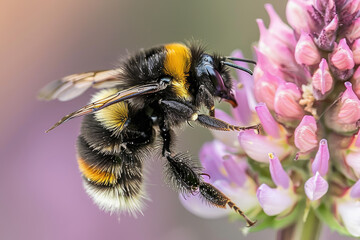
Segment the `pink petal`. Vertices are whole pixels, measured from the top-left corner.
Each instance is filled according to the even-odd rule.
[[[356,138],[355,141],[355,146],[359,148],[360,146],[360,130],[359,130],[355,137]]]
[[[272,34],[272,35],[276,37],[286,45],[288,45],[288,47],[293,48],[296,44],[296,40],[293,31],[288,25],[283,22],[276,12],[271,4],[265,4],[265,8],[270,18],[270,21],[269,30]]]
[[[352,187],[350,192],[350,196],[353,198],[360,198],[360,180],[358,180]]]
[[[254,94],[254,77],[248,74],[243,71],[238,70],[236,71],[238,78],[238,82],[240,82],[243,86],[244,91],[245,89],[247,100],[247,102],[250,110],[253,110],[256,104],[256,102]],[[232,52],[231,56],[239,58],[243,58],[243,55],[241,51],[240,50],[236,50]],[[248,64],[239,62],[236,63],[241,65],[240,66],[244,67],[248,67]]]
[[[257,197],[260,204],[266,214],[270,216],[276,215],[282,212],[291,207],[292,207],[295,202],[294,201],[290,196],[288,192],[280,189],[274,189],[265,184],[263,184],[258,188],[257,193]]]
[[[255,108],[263,128],[267,134],[275,138],[279,138],[280,136],[280,129],[278,124],[272,116],[267,107],[265,103],[259,103]]]
[[[243,86],[242,89],[239,89],[238,86],[235,86],[235,98],[239,104],[236,108],[231,109],[233,117],[237,120],[238,124],[245,125],[249,124],[251,121],[252,116],[252,112],[249,105],[247,94],[247,93]]]
[[[236,185],[235,186],[231,183],[227,181],[216,181],[212,184],[220,190],[227,196],[239,207],[244,211],[250,210],[258,205],[258,203],[256,197],[256,185],[254,184],[249,184],[252,182],[247,180],[244,186],[240,187]]]
[[[360,67],[358,67],[354,73],[352,79],[353,77],[353,85],[354,91],[359,98],[360,96]]]
[[[238,140],[238,132],[233,131],[223,132],[224,131],[211,130],[212,135],[213,133],[214,138],[220,141],[226,145],[235,149],[239,148],[240,146]],[[216,118],[220,119],[231,124],[236,125],[237,125],[237,122],[231,117],[226,113],[221,110],[217,109],[216,108],[215,113]]]
[[[286,16],[289,23],[299,35],[302,31],[307,32],[313,32],[311,31],[315,28],[314,26],[314,22],[309,13],[310,11],[309,11],[312,6],[312,5],[309,1],[289,0],[286,7]]]
[[[229,213],[229,209],[228,211],[224,209],[218,208],[205,203],[199,196],[200,195],[194,195],[196,196],[191,195],[187,196],[184,199],[184,196],[180,194],[179,197],[180,201],[185,208],[190,212],[197,216],[202,218],[213,219],[227,216]]]
[[[328,185],[327,181],[323,178],[321,176],[318,171],[316,174],[307,180],[304,187],[305,188],[305,192],[308,198],[313,201],[316,200],[320,199],[328,190]]]
[[[309,115],[305,115],[302,120],[298,126],[295,130],[294,135],[294,141],[297,148],[302,152],[307,152],[313,149],[317,146],[318,141],[317,140],[316,131],[317,133],[317,128],[316,121],[314,117]]]
[[[229,154],[226,150],[226,145],[218,141],[214,140],[215,141],[209,142],[204,144],[200,150],[199,154],[199,158],[204,168],[204,172],[210,175],[212,177],[210,178],[219,179],[223,179],[226,177],[221,171],[223,158],[224,156]]]
[[[235,183],[237,186],[242,187],[244,184],[247,178],[246,172],[247,166],[246,162],[245,161],[238,163],[240,162],[236,162],[234,157],[230,155],[223,160],[223,165],[226,171],[228,180],[231,182]]]
[[[283,168],[281,164],[279,159],[272,153],[269,153],[269,167],[271,175],[273,181],[277,186],[281,186],[285,189],[287,189],[289,187],[290,179],[289,177]]]
[[[360,101],[352,89],[352,84],[349,82],[345,82],[346,91],[343,94],[341,98],[339,113],[338,113],[336,121],[341,124],[346,123],[344,124],[349,124],[356,123],[360,118]]]
[[[353,23],[347,30],[346,33],[346,37],[349,41],[351,43],[357,39],[360,38],[360,18],[357,18]]]
[[[267,162],[269,161],[268,157],[268,153],[272,152],[281,159],[288,155],[290,149],[286,149],[286,146],[283,146],[275,141],[264,136],[258,135],[260,134],[255,134],[253,130],[244,131],[239,133],[239,141],[241,146],[247,155],[253,159],[260,162]]]
[[[319,144],[319,148],[314,160],[312,164],[312,171],[314,175],[317,172],[319,172],[321,176],[325,176],[328,170],[328,167],[330,156],[327,141],[326,139],[322,139]]]
[[[346,70],[351,69],[353,68],[355,64],[354,61],[353,54],[346,42],[346,39],[342,38],[336,48],[334,50],[330,57],[331,61],[332,64],[338,69],[342,71]]]
[[[283,65],[288,66],[294,66],[296,65],[293,53],[293,49],[289,48],[288,44],[284,44],[283,40],[281,40],[272,32],[266,29],[262,19],[257,19],[257,21],[260,33],[260,39],[258,43],[258,49],[274,64],[279,66]],[[296,69],[295,67],[292,69]]]
[[[347,202],[340,203],[337,208],[338,211],[343,221],[346,228],[349,232],[349,233],[355,237],[360,237],[360,202],[358,201],[345,201]]]
[[[279,85],[285,82],[284,80],[267,72],[263,72],[263,73],[262,77],[258,79],[255,83],[255,96],[259,103],[260,102],[264,102],[269,108],[273,110],[274,108],[275,95],[277,88],[278,90]]]
[[[360,62],[360,39],[357,39],[353,44],[351,50],[352,48],[353,56],[355,64],[359,64]]]
[[[285,118],[292,119],[300,119],[304,116],[304,112],[302,108],[299,103],[299,101],[301,98],[301,93],[297,86],[293,83],[291,83],[287,82],[280,85],[277,90],[275,95],[274,108],[276,113]]]
[[[360,150],[357,149],[356,151],[352,151],[345,156],[345,158],[346,164],[350,166],[354,172],[357,177],[360,177]]]
[[[333,85],[333,79],[330,73],[328,65],[326,60],[323,58],[320,63],[318,68],[313,75],[312,80],[313,80],[312,83],[313,87],[323,95],[331,89]]]
[[[295,58],[298,64],[313,65],[319,63],[321,58],[318,50],[315,44],[309,34],[303,32],[300,37],[300,38],[297,43],[295,51]]]

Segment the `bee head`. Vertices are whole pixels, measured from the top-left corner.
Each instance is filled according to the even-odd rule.
[[[234,93],[232,89],[232,84],[229,72],[224,65],[221,57],[208,55],[209,54],[203,54],[199,60],[199,62],[195,69],[197,77],[203,81],[207,81],[209,86],[209,90],[215,94],[213,95],[220,98],[230,103],[233,107],[237,107],[237,102],[235,98]]]

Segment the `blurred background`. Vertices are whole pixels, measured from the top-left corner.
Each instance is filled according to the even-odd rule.
[[[83,189],[75,157],[75,141],[78,134],[81,119],[76,119],[47,134],[43,132],[61,117],[88,102],[91,91],[70,102],[41,102],[36,100],[37,91],[48,82],[69,74],[114,67],[120,57],[130,52],[160,44],[197,38],[207,44],[209,50],[227,55],[236,48],[242,49],[246,57],[252,58],[251,46],[259,37],[255,19],[262,18],[269,22],[263,6],[269,0],[245,1],[218,1],[114,0],[101,1],[97,0],[36,0],[20,1],[0,0],[0,100],[2,108],[0,122],[0,239],[127,239],[229,239],[245,239],[275,238],[275,231],[267,230],[244,237],[240,232],[243,222],[229,222],[226,218],[214,220],[201,219],[186,211],[179,202],[178,195],[163,182],[162,161],[157,159],[148,163],[147,190],[152,200],[144,211],[144,215],[136,218],[124,215],[119,219],[101,211],[92,202]],[[202,144],[212,138],[208,131],[197,127],[187,129],[178,136],[178,149],[189,150],[195,158]],[[286,0],[271,1],[284,20]],[[342,238],[325,230],[323,238]]]

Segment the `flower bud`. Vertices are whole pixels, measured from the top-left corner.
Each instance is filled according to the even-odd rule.
[[[308,198],[312,201],[320,199],[328,190],[328,186],[329,188],[327,181],[323,178],[321,176],[318,171],[316,174],[310,178],[305,182],[305,192]]]
[[[329,91],[330,91],[333,85],[333,79],[330,73],[328,65],[326,60],[323,58],[320,63],[319,66],[319,67],[315,72],[312,77],[312,84],[314,89],[318,91],[323,95]]]
[[[312,65],[316,64],[320,62],[320,54],[315,44],[309,34],[303,32],[300,37],[299,41],[297,43],[295,50],[295,58],[297,63],[299,64]]]
[[[269,72],[265,71],[264,73],[263,71],[263,76],[255,82],[255,86],[254,90],[255,92],[255,96],[258,102],[263,102],[267,105],[269,109],[273,110],[274,108],[275,94],[280,84],[284,83],[286,82],[282,79],[276,76],[269,73]]]
[[[322,29],[319,35],[315,40],[316,45],[321,49],[325,51],[329,51],[333,50],[336,37],[336,32],[338,28],[338,19],[337,15],[335,15],[331,22],[325,27]]]
[[[352,124],[357,122],[360,118],[360,101],[352,89],[352,84],[349,82],[345,82],[346,91],[343,94],[340,101],[340,106],[338,114],[336,119],[338,123],[343,124]]]
[[[322,139],[319,144],[319,148],[314,160],[312,164],[312,171],[314,175],[317,172],[319,172],[321,176],[325,176],[328,171],[328,167],[330,155],[328,147],[327,140],[326,139]]]
[[[275,120],[269,111],[265,103],[259,103],[255,108],[263,128],[267,134],[275,138],[279,138],[280,136],[280,129],[279,125]]]
[[[351,49],[353,53],[353,57],[355,64],[359,64],[360,62],[360,39],[356,39],[352,45],[352,48]]]
[[[334,6],[335,5],[333,0],[314,0],[314,7],[320,12],[325,12],[327,8],[328,9],[332,9]]]
[[[297,86],[293,83],[287,82],[282,84],[281,84],[278,88],[275,94],[275,98],[274,105],[275,112],[284,118],[291,120],[296,119],[300,119],[304,116],[304,112],[300,104],[299,105],[299,101],[301,98],[301,93]]]
[[[351,69],[354,67],[355,63],[354,64],[353,54],[346,42],[346,38],[342,38],[336,47],[330,57],[331,63],[338,69],[342,71],[346,70]]]
[[[344,1],[347,3],[343,4],[344,8],[343,7],[342,11],[348,13],[348,15],[352,17],[351,21],[352,20],[353,20],[352,14],[355,13],[357,13],[360,9],[360,1],[358,0],[353,0],[349,1]]]
[[[298,126],[295,130],[294,135],[294,141],[297,148],[302,152],[307,152],[313,149],[317,146],[317,135],[316,137],[317,127],[316,122],[314,117],[309,115],[305,115],[302,120]]]

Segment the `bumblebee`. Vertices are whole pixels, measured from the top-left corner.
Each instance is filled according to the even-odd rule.
[[[140,212],[145,198],[143,168],[144,162],[148,160],[151,153],[158,152],[165,161],[165,168],[168,181],[173,184],[175,189],[184,194],[198,194],[209,204],[222,208],[229,207],[244,217],[249,227],[254,224],[232,201],[219,190],[204,180],[201,167],[186,154],[174,151],[174,128],[190,121],[194,121],[207,128],[223,131],[253,129],[257,129],[259,125],[246,127],[234,126],[214,117],[214,100],[221,99],[229,102],[233,107],[237,106],[232,87],[232,83],[229,72],[229,67],[237,68],[252,74],[249,70],[228,61],[239,61],[252,62],[254,61],[207,54],[203,48],[197,44],[172,43],[140,51],[124,60],[116,69],[75,74],[51,83],[43,88],[38,95],[40,99],[48,100],[57,99],[63,101],[72,99],[81,94],[90,87],[103,88],[93,96],[89,104],[64,117],[52,127],[48,131],[75,117],[84,116],[77,142],[77,159],[85,190],[95,203],[102,209],[109,212],[124,212],[135,213]],[[205,107],[210,114],[203,114],[199,112],[200,107]]]

